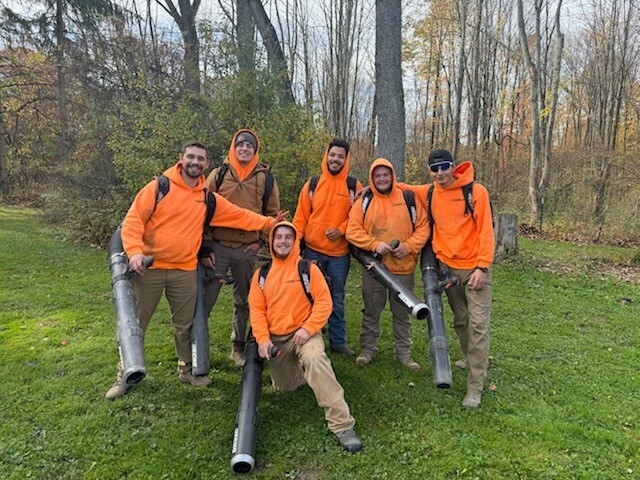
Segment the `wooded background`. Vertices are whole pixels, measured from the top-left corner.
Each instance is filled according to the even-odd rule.
[[[529,229],[561,232],[566,238],[636,243],[640,232],[640,6],[636,0],[403,0],[50,0],[4,1],[0,22],[0,201],[41,206],[49,221],[67,223],[81,241],[102,244],[122,218],[138,189],[177,160],[182,142],[195,137],[208,145],[213,166],[224,160],[233,133],[244,126],[256,129],[262,142],[261,159],[271,165],[280,185],[283,206],[294,212],[298,192],[308,177],[318,172],[325,146],[333,135],[352,141],[352,172],[365,181],[372,158],[387,157],[408,182],[425,182],[427,153],[434,148],[449,148],[459,161],[473,160],[479,180],[491,190],[495,213],[516,213]]]

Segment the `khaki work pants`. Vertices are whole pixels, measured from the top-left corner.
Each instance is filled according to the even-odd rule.
[[[190,333],[195,309],[197,293],[197,271],[172,270],[164,269],[153,269],[145,271],[143,276],[135,275],[133,281],[137,304],[137,313],[141,328],[144,333],[164,292],[170,307],[173,326],[175,348],[178,359],[178,367],[181,373],[191,373],[192,358]]]
[[[303,345],[299,346],[291,344],[292,334],[284,336],[272,336],[271,340],[280,350],[280,354],[268,362],[274,388],[278,391],[285,392],[295,390],[306,382],[313,391],[319,406],[324,409],[328,429],[334,433],[353,428],[355,421],[344,398],[344,390],[337,380],[329,359],[325,352],[324,341],[320,333],[314,335]]]
[[[390,299],[390,305],[393,321],[394,355],[399,361],[410,358],[411,341],[411,322],[409,313],[404,305],[381,284],[370,275],[363,266],[362,273],[362,294],[364,306],[362,320],[362,328],[360,338],[361,350],[368,352],[374,357],[378,350],[376,344],[381,333],[380,322],[380,316],[386,304],[388,295]],[[406,288],[413,290],[414,284],[414,275],[394,275],[395,279]]]
[[[468,368],[467,390],[482,392],[488,367],[490,318],[492,297],[492,273],[489,269],[486,282],[482,290],[471,290],[468,285],[468,280],[474,270],[463,270],[450,268],[451,274],[461,279],[459,284],[446,290],[449,303],[454,315],[454,328],[459,339],[463,355],[466,356]]]

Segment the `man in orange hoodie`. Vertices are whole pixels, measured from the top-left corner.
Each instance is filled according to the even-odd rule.
[[[341,446],[349,452],[358,452],[363,446],[353,430],[355,423],[344,397],[344,391],[336,378],[329,359],[326,354],[321,332],[331,312],[332,304],[328,286],[320,269],[313,262],[309,266],[309,289],[313,302],[307,297],[306,288],[301,281],[298,264],[301,260],[296,228],[290,222],[279,222],[271,232],[270,244],[272,264],[262,283],[260,269],[255,272],[252,281],[249,296],[250,313],[252,332],[257,341],[260,358],[271,359],[270,371],[274,388],[279,391],[292,391],[307,383],[313,391],[319,406],[324,409],[328,428],[336,437]],[[276,358],[271,358],[270,351],[274,345],[280,350]]]
[[[234,305],[232,325],[230,358],[239,366],[244,365],[249,312],[248,301],[248,292],[255,265],[256,256],[261,247],[268,241],[266,232],[248,231],[234,226],[234,228],[216,228],[206,233],[203,241],[202,262],[205,267],[212,269],[214,273],[225,275],[229,268],[235,281],[233,285],[233,301]],[[268,166],[259,161],[259,140],[255,132],[243,128],[234,135],[227,158],[221,167],[213,169],[207,178],[206,185],[209,190],[218,193],[234,204],[260,214],[275,217],[280,209],[278,186]],[[205,309],[208,318],[217,300],[222,284],[218,282],[211,282],[205,289]]]
[[[489,343],[489,328],[492,294],[492,279],[491,266],[494,254],[494,234],[489,194],[484,186],[474,181],[474,169],[471,162],[464,162],[456,166],[450,153],[446,150],[433,150],[429,157],[429,173],[434,185],[429,184],[416,186],[401,184],[400,188],[412,190],[420,202],[431,213],[432,245],[437,259],[448,266],[452,274],[460,279],[460,284],[445,291],[454,316],[454,327],[460,342],[463,358],[454,364],[463,369],[468,368],[467,393],[462,403],[464,407],[474,409],[479,407],[488,365]],[[471,202],[464,198],[462,187],[473,182]],[[427,205],[428,191],[433,188],[431,205]]]
[[[166,195],[158,202],[158,180],[151,181],[138,193],[124,220],[122,228],[122,241],[131,269],[137,273],[133,280],[137,306],[137,315],[144,333],[164,291],[171,310],[178,365],[179,380],[197,387],[207,386],[212,382],[207,376],[194,376],[191,371],[192,363],[190,336],[197,294],[197,254],[200,247],[207,209],[204,172],[208,167],[207,151],[205,145],[191,140],[184,145],[178,163],[164,172],[164,176],[169,180],[169,189]],[[215,193],[216,203],[215,212],[210,222],[210,226],[236,226],[249,230],[269,230],[274,226],[275,220],[238,207]],[[116,383],[104,396],[111,400],[125,395],[130,387],[122,379],[119,367]],[[151,255],[155,259],[151,268],[147,269],[142,262]],[[283,214],[278,214],[277,221],[282,220]]]
[[[379,158],[374,161],[370,168],[369,182],[373,196],[366,209],[362,209],[364,197],[357,200],[351,210],[346,235],[348,241],[358,248],[382,255],[382,263],[387,266],[399,283],[412,290],[414,285],[414,275],[418,254],[426,242],[429,233],[424,208],[417,202],[416,207],[416,218],[413,224],[402,190],[398,188],[394,170],[391,163],[385,159]],[[362,275],[362,293],[364,305],[360,341],[362,350],[355,363],[361,366],[369,365],[378,351],[376,343],[380,333],[380,316],[385,306],[388,294],[387,290],[368,273],[363,266]],[[409,312],[395,296],[390,297],[390,306],[393,318],[394,353],[398,362],[414,371],[419,371],[421,366],[410,357],[411,340]],[[394,240],[399,240],[399,244],[394,250],[389,244]]]
[[[325,152],[321,165],[322,174],[316,178],[317,182],[312,192],[312,179],[306,182],[300,193],[297,207],[293,222],[300,236],[305,242],[303,257],[314,260],[322,266],[331,280],[333,307],[328,323],[329,344],[331,349],[348,357],[355,357],[354,351],[347,346],[344,310],[345,285],[350,267],[349,245],[345,237],[349,212],[354,201],[354,194],[363,187],[356,179],[354,192],[349,192],[348,175],[350,167],[349,143],[341,139],[333,139]]]

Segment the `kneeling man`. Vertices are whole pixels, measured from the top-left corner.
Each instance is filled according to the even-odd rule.
[[[344,398],[344,391],[336,378],[329,359],[326,354],[321,329],[326,323],[332,311],[331,293],[322,273],[316,265],[311,263],[308,270],[308,287],[304,286],[298,265],[301,260],[299,244],[293,224],[280,221],[270,233],[270,247],[273,261],[267,275],[261,275],[261,269],[257,270],[252,279],[249,296],[251,327],[259,348],[259,355],[265,359],[271,359],[270,350],[275,344],[280,353],[270,361],[270,369],[273,385],[277,391],[292,391],[307,383],[314,392],[319,406],[324,409],[328,427],[345,450],[357,453],[363,446],[353,430],[355,421]],[[306,295],[309,291],[311,299]]]

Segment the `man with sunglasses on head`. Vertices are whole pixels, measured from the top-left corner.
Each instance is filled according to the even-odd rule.
[[[415,186],[400,184],[400,188],[413,191],[421,204],[426,207],[431,229],[432,247],[438,260],[450,268],[451,274],[459,278],[461,283],[446,290],[449,303],[454,315],[454,327],[460,342],[463,358],[455,362],[457,368],[468,369],[467,392],[462,404],[466,408],[475,409],[479,407],[488,365],[489,345],[489,328],[492,294],[492,277],[491,268],[494,252],[494,232],[489,194],[484,186],[474,180],[474,169],[471,162],[464,162],[457,166],[448,150],[439,149],[431,152],[429,158],[429,174],[434,184]],[[465,198],[467,190],[469,195]]]

